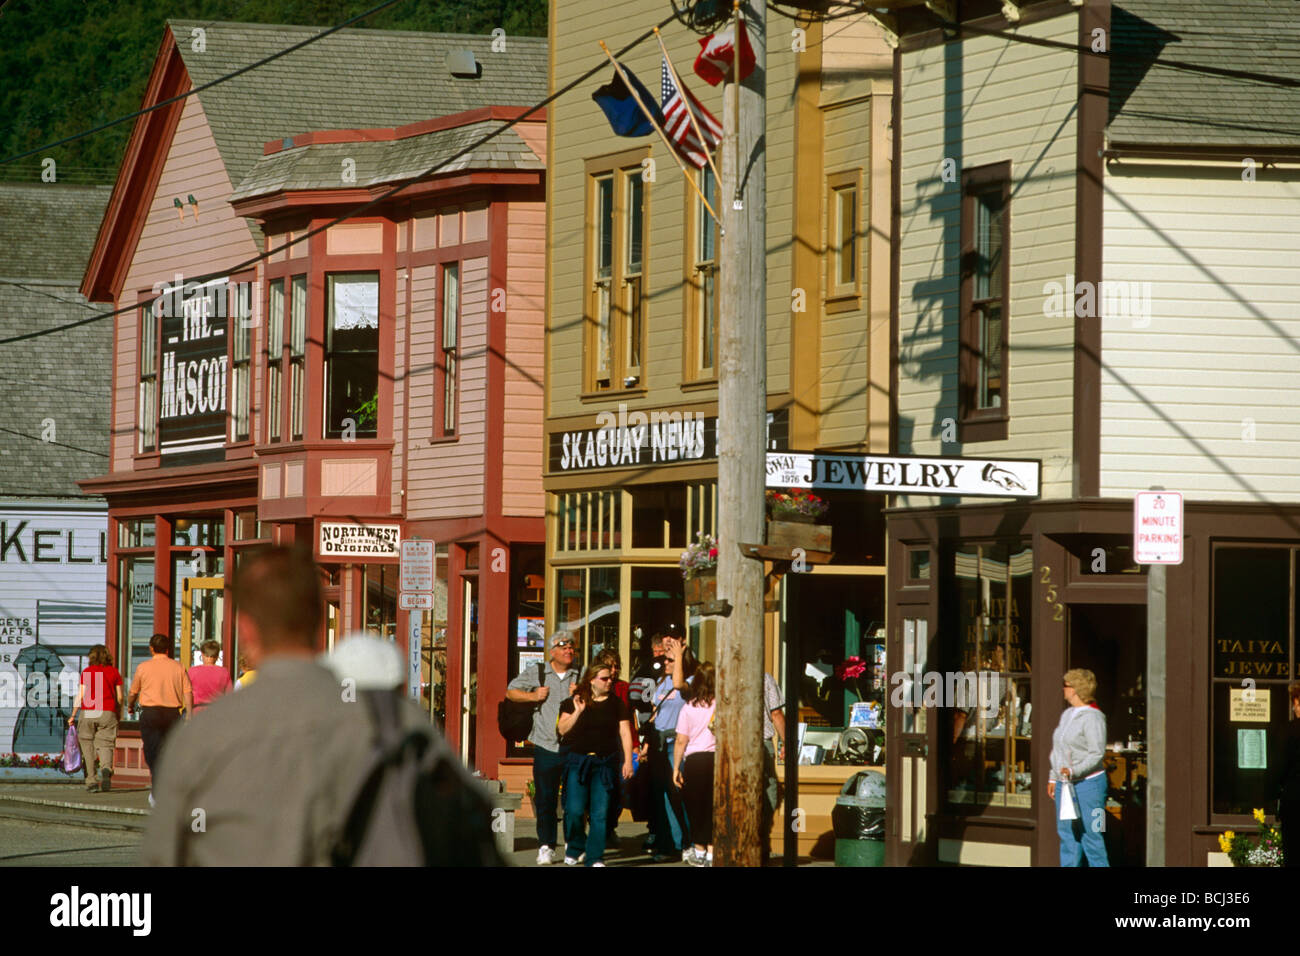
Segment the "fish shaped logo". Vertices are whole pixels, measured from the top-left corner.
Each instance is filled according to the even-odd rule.
[[[988,463],[981,473],[981,479],[1009,491],[1027,491],[1027,489],[1014,474],[992,463]]]

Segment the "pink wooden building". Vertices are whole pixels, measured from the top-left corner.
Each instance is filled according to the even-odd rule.
[[[544,498],[541,484],[546,115],[542,111],[481,142],[547,94],[546,42],[511,36],[506,53],[493,53],[489,37],[346,29],[265,66],[138,118],[82,285],[87,298],[122,309],[164,295],[115,319],[109,473],[79,484],[110,503],[107,640],[128,680],[156,631],[173,635],[176,656],[187,663],[205,638],[221,641],[224,665],[238,674],[238,637],[225,580],[246,550],[270,542],[309,545],[322,567],[329,607],[320,647],[363,627],[393,638],[410,662],[409,686],[468,762],[493,776],[506,748],[495,731],[495,707],[510,677],[536,654],[544,606]],[[317,33],[308,27],[170,22],[146,92],[147,108]],[[399,542],[415,538],[435,541],[437,563],[430,608],[399,608]],[[439,171],[355,216],[218,282],[195,282],[304,235],[448,159]],[[119,770],[143,773],[136,740],[120,735]]]

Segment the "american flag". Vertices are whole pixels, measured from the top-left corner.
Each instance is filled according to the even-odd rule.
[[[701,105],[697,99],[683,85],[680,90],[673,80],[672,73],[665,58],[661,70],[662,96],[662,110],[665,122],[665,131],[679,153],[696,168],[703,168],[707,161],[705,145],[701,143],[688,114],[687,100],[695,115],[697,124],[707,141],[707,151],[712,152],[720,144],[723,132],[721,123]]]

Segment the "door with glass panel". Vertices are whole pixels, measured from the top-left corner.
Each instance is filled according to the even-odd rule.
[[[192,577],[182,579],[182,611],[178,661],[187,668],[202,663],[201,654],[202,644],[211,639],[221,644],[224,607],[224,577]],[[217,665],[224,666],[224,657],[219,655]]]

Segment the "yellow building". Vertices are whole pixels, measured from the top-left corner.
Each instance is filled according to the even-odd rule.
[[[702,659],[715,655],[714,623],[687,612],[678,560],[698,532],[716,532],[716,343],[718,236],[710,217],[659,136],[617,137],[590,94],[614,73],[611,67],[551,105],[548,126],[547,302],[545,399],[547,523],[546,630],[565,626],[578,633],[583,661],[603,645],[619,648],[628,675],[644,661],[652,632],[673,623],[683,630]],[[767,24],[767,370],[768,450],[890,451],[890,135],[892,56],[879,27],[862,16],[808,24],[770,11]],[[766,667],[778,679],[785,672],[784,647],[805,661],[799,720],[811,727],[807,741],[831,744],[846,725],[854,691],[829,673],[834,664],[883,646],[885,619],[884,538],[880,496],[829,493],[836,556],[833,564],[772,582],[766,630]],[[563,88],[603,59],[598,39],[617,51],[645,32],[666,9],[626,0],[552,0],[550,15],[551,90]],[[680,78],[719,121],[723,117],[722,87],[711,87],[691,70],[701,37],[673,21],[661,33]],[[620,59],[657,96],[663,56],[652,36]],[[714,205],[725,201],[708,169],[690,173]],[[830,825],[804,799],[810,841]],[[833,768],[832,791],[854,768]]]

